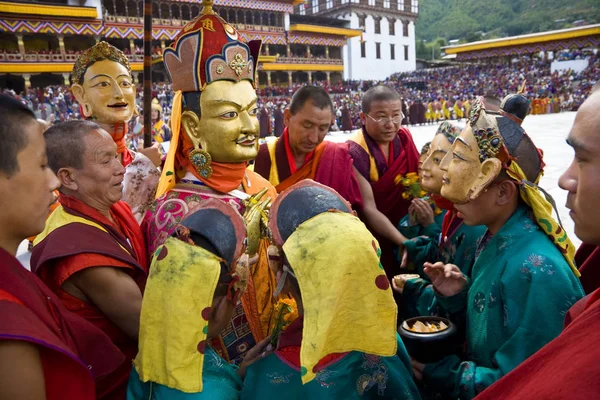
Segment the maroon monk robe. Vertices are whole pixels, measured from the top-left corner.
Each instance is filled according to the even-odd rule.
[[[402,198],[405,187],[394,182],[397,176],[405,176],[408,172],[418,172],[419,155],[409,130],[401,126],[396,137],[392,142],[390,150],[391,163],[385,159],[378,145],[366,132],[364,128],[361,134],[369,150],[368,154],[361,145],[354,141],[348,141],[350,155],[354,161],[354,165],[361,175],[370,181],[377,209],[385,215],[393,225],[397,226],[400,220],[407,214],[411,201]],[[390,241],[373,232],[372,232],[379,242],[382,252],[382,263],[389,279],[401,272],[395,259],[394,250],[396,246]],[[370,157],[374,158],[378,178],[374,183],[371,178],[372,172],[370,168]]]
[[[575,262],[578,267],[581,277],[580,279],[585,292],[587,294],[591,293],[600,288],[600,268],[596,267],[600,265],[600,247],[586,244],[582,244],[579,248],[575,256]]]
[[[325,141],[318,145],[324,147],[318,159],[319,164],[314,175],[306,177],[314,180],[335,190],[356,209],[362,208],[362,198],[359,185],[352,168],[353,161],[350,156],[347,143],[337,143]],[[285,128],[284,133],[277,141],[275,145],[275,160],[271,159],[268,144],[262,144],[255,160],[254,171],[277,186],[287,180],[298,178],[294,174],[299,172],[303,167],[298,168],[292,174],[291,150],[286,140],[289,128]],[[275,181],[270,175],[271,166],[274,161],[276,165],[279,181]],[[304,166],[313,161],[312,153],[307,156]]]
[[[566,319],[567,325],[559,336],[545,346],[508,374],[477,396],[476,400],[490,400],[503,399],[518,400],[551,399],[579,400],[596,399],[600,396],[600,348],[597,344],[597,337],[600,330],[600,289],[583,298],[571,308]]]
[[[0,341],[9,340],[24,341],[36,345],[40,353],[46,384],[46,395],[49,400],[84,400],[97,398],[94,392],[94,379],[96,384],[96,392],[99,399],[114,399],[115,384],[123,382],[122,376],[130,371],[131,366],[119,350],[104,333],[83,319],[66,310],[57,297],[32,273],[23,268],[18,260],[0,248]]]

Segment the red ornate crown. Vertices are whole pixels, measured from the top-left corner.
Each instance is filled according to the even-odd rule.
[[[166,68],[171,79],[174,91],[180,90],[184,92],[202,91],[206,85],[219,80],[227,80],[237,82],[248,80],[256,87],[257,63],[261,45],[261,40],[250,41],[247,45],[240,36],[236,29],[212,11],[211,2],[204,1],[205,6],[200,16],[186,24],[171,46],[164,51],[163,57]]]

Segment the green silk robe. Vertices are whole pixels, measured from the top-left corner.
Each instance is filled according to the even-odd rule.
[[[243,383],[237,372],[237,366],[228,363],[211,348],[207,345],[203,366],[202,375],[203,391],[196,393],[186,393],[163,385],[150,382],[142,382],[135,368],[132,368],[128,386],[127,396],[127,400],[238,400]]]
[[[469,226],[461,222],[454,232],[448,238],[441,238],[441,228],[437,237],[418,237],[405,244],[409,259],[413,260],[416,267],[416,272],[422,278],[409,280],[404,287],[400,311],[399,320],[403,320],[413,317],[427,315],[444,315],[440,308],[429,279],[423,269],[423,262],[440,262],[456,264],[466,276],[470,276],[471,270],[473,264],[478,243],[486,230],[485,226]],[[444,245],[439,245],[444,239]]]
[[[444,217],[448,211],[444,210],[438,215],[434,216],[434,223],[424,227],[420,224],[414,225],[410,225],[410,220],[409,215],[404,216],[399,223],[397,227],[398,231],[407,238],[412,239],[421,236],[425,236],[430,237],[437,241],[441,233],[441,229]]]
[[[450,314],[459,318],[462,313],[466,318],[467,360],[462,360],[456,355],[449,356],[436,363],[426,365],[424,376],[425,382],[441,393],[445,393],[454,398],[471,399],[518,365],[557,336],[562,330],[564,316],[571,306],[584,295],[581,285],[560,252],[531,217],[529,208],[522,204],[494,237],[487,235],[478,248],[478,255],[472,269],[470,284],[460,293],[451,297],[437,296],[440,304]]]
[[[381,357],[354,351],[349,353],[320,370],[314,380],[302,386],[300,368],[291,364],[276,352],[252,364],[248,369],[241,395],[241,400],[258,399],[271,399],[300,400],[317,399],[321,400],[356,399],[384,399],[413,400],[420,399],[420,394],[413,380],[410,360],[401,339],[397,335],[398,345],[397,355],[390,357]]]

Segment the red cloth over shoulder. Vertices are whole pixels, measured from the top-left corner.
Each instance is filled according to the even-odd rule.
[[[580,280],[586,294],[591,293],[600,288],[600,247],[586,244],[582,244],[579,248],[575,256],[575,261],[581,275]]]
[[[46,395],[48,400],[84,400],[125,398],[113,396],[117,381],[123,387],[122,376],[131,366],[125,360],[121,352],[114,346],[106,335],[84,320],[67,311],[53,293],[32,273],[24,269],[16,259],[0,248],[0,333],[0,341],[15,340],[27,342],[36,346],[40,353],[46,386]]]

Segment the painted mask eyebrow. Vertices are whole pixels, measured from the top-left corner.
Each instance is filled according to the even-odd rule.
[[[102,77],[111,78],[113,78],[112,77],[106,74],[99,74],[97,75],[96,75],[89,80],[91,80]],[[122,74],[118,76],[117,77],[116,79],[122,78],[122,77],[126,78],[130,78],[130,76],[126,74]]]
[[[455,139],[465,146],[470,150],[472,150],[472,148],[465,140],[460,137],[458,137]]]

